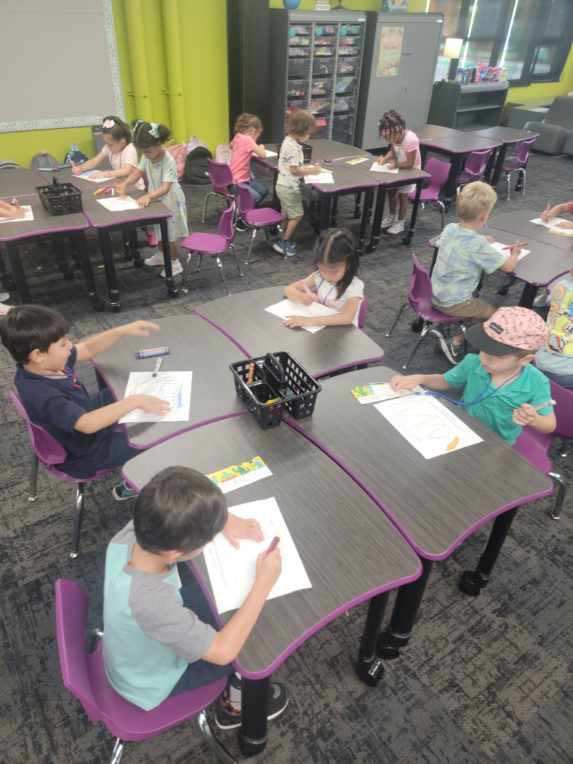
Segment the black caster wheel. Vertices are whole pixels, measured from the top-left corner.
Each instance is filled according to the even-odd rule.
[[[459,585],[459,590],[468,596],[476,597],[480,594],[481,590],[485,585],[485,583],[477,571],[464,571],[460,578]]]
[[[410,325],[411,331],[418,334],[422,331],[423,324],[423,320],[419,318],[416,318]]]

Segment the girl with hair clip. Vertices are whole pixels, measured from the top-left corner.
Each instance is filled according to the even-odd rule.
[[[236,186],[241,185],[248,187],[256,205],[261,203],[268,193],[266,186],[252,176],[250,164],[253,154],[262,158],[267,157],[264,145],[257,143],[263,129],[261,121],[257,116],[249,113],[241,113],[234,124],[235,135],[230,145],[231,151],[231,157],[230,166],[233,177],[233,181]]]
[[[95,157],[81,164],[72,165],[72,174],[79,175],[92,170],[91,178],[126,178],[138,164],[137,151],[132,142],[130,127],[117,116],[106,116],[102,122],[102,134],[105,145]],[[104,161],[108,162],[112,169],[100,171],[94,169],[101,165]],[[139,190],[144,190],[144,184],[141,179],[135,187]]]
[[[137,121],[134,127],[133,134],[135,146],[143,155],[137,168],[133,168],[126,180],[117,186],[117,194],[125,195],[127,187],[145,178],[147,182],[147,193],[137,199],[139,207],[146,207],[154,201],[159,200],[171,210],[172,217],[167,220],[168,232],[174,276],[182,273],[183,269],[178,258],[177,241],[188,235],[187,213],[185,195],[178,181],[176,162],[163,146],[170,137],[170,129],[162,124]],[[159,251],[144,260],[147,266],[163,266],[163,256]],[[164,268],[159,275],[165,277]]]
[[[353,237],[348,229],[332,228],[322,232],[315,246],[315,262],[317,269],[306,278],[295,282],[284,288],[285,296],[293,302],[309,305],[315,302],[328,306],[338,311],[335,315],[313,317],[293,316],[286,317],[285,325],[291,328],[307,326],[350,325],[358,325],[359,308],[364,295],[364,283],[356,276],[358,269],[358,258]]]
[[[413,131],[407,129],[405,119],[397,112],[393,110],[385,112],[379,123],[379,133],[390,145],[389,151],[378,159],[378,164],[387,165],[391,168],[406,169],[421,169],[421,159],[419,139]],[[408,185],[388,192],[389,204],[389,214],[382,219],[382,229],[388,229],[389,234],[399,234],[404,231],[408,205],[408,194],[415,190],[415,185]],[[396,218],[397,200],[398,202],[398,217]]]

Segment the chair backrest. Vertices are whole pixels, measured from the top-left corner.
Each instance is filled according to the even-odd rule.
[[[88,595],[84,588],[76,582],[64,579],[57,579],[55,585],[56,639],[61,673],[64,685],[81,703],[89,718],[93,721],[101,720],[101,713],[95,697],[90,675],[89,660],[87,645],[88,619]]]
[[[255,207],[255,202],[253,196],[247,187],[239,184],[239,214],[243,215]]]
[[[549,435],[540,433],[528,427],[524,427],[521,434],[515,443],[513,448],[535,468],[546,474],[552,469],[552,463],[548,456],[548,452],[551,439]]]
[[[208,168],[208,175],[214,190],[216,193],[229,194],[228,186],[233,183],[233,177],[229,165],[209,159],[207,162]]]
[[[32,422],[29,417],[26,410],[17,394],[13,390],[9,394],[12,402],[15,408],[24,421],[28,430],[32,447],[39,460],[44,464],[49,465],[57,465],[63,463],[67,457],[67,453],[60,443],[53,438],[44,428]]]
[[[230,164],[231,158],[231,149],[230,144],[220,144],[216,146],[215,155],[215,162],[222,164]]]
[[[431,157],[425,162],[424,170],[431,175],[431,179],[429,187],[434,190],[440,191],[446,183],[448,179],[450,171],[450,163],[433,157]]]
[[[464,169],[467,173],[477,177],[482,177],[485,172],[489,158],[493,152],[493,149],[485,149],[471,152],[466,159]]]
[[[413,265],[410,280],[408,296],[408,301],[413,310],[417,313],[431,308],[432,298],[432,290],[430,277],[426,269],[416,256],[412,253],[412,261]]]
[[[362,329],[365,325],[368,306],[368,299],[365,295],[361,301],[358,312],[357,326]]]
[[[518,143],[515,148],[515,157],[520,163],[524,165],[527,163],[530,151],[538,136],[536,136],[522,140]]]
[[[554,434],[567,438],[573,438],[573,389],[567,389],[550,380],[552,398],[556,401],[555,410],[555,414],[557,422],[557,426]]]
[[[557,125],[572,130],[573,128],[573,97],[569,96],[556,97],[545,118],[545,122],[552,125]]]
[[[217,233],[226,238],[230,242],[234,239],[235,231],[234,219],[235,213],[235,205],[234,203],[225,208],[220,217],[218,222]]]

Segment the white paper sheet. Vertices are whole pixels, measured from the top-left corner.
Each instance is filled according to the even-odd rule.
[[[387,165],[386,164],[382,165],[377,162],[373,162],[370,168],[370,171],[375,172],[385,173],[398,174],[399,170],[398,168],[392,168]]]
[[[418,452],[427,460],[440,455],[447,454],[481,442],[481,438],[454,414],[437,400],[429,396],[419,395],[385,401],[374,406]]]
[[[273,158],[278,156],[277,152],[270,150],[266,149],[265,152],[266,159],[267,158]]]
[[[190,412],[192,377],[192,371],[179,371],[159,372],[155,378],[152,371],[147,372],[131,372],[129,378],[124,397],[134,394],[142,394],[154,396],[166,401],[170,404],[170,411],[164,416],[146,413],[140,409],[136,409],[120,419],[120,423],[161,422],[180,422],[189,420]]]
[[[334,182],[333,174],[328,171],[324,170],[319,173],[313,175],[309,175],[305,176],[305,184],[333,184]]]
[[[497,242],[490,243],[492,247],[501,253],[505,255],[510,255],[509,245],[501,243],[496,241]],[[522,248],[518,257],[518,262],[526,256],[530,254],[531,250]]]
[[[565,221],[565,219],[557,217],[551,218],[551,222],[547,222],[543,221],[540,217],[530,220],[531,223],[542,226],[547,228],[551,228],[556,226],[560,223]]]
[[[203,552],[212,588],[219,613],[223,613],[240,607],[249,593],[255,580],[256,561],[259,554],[267,550],[274,537],[278,535],[282,562],[281,574],[267,598],[272,599],[299,590],[311,588],[311,583],[276,500],[272,498],[247,503],[228,508],[230,512],[244,519],[257,519],[265,536],[263,542],[241,541],[239,549],[233,548],[221,532],[205,547]]]
[[[536,218],[531,220],[532,223],[543,226],[549,231],[558,235],[567,236],[573,236],[573,229],[567,228],[562,228],[559,224],[567,221],[565,219],[557,217],[553,217],[550,222],[546,223],[540,218]]]
[[[418,386],[413,391],[405,390],[398,392],[392,389],[390,383],[374,383],[370,384],[357,386],[352,389],[352,394],[360,404],[369,404],[397,398],[401,398],[412,395],[418,392],[423,392],[422,388]]]
[[[78,176],[80,179],[95,183],[108,182],[114,180],[111,176],[99,177],[93,177],[93,173],[97,171],[88,171],[83,173]]]
[[[22,213],[20,217],[16,218],[12,218],[0,217],[0,223],[16,223],[34,220],[34,216],[32,207],[27,205],[22,205],[20,208]]]
[[[320,303],[313,303],[310,305],[305,305],[301,303],[296,303],[285,299],[264,309],[266,311],[284,320],[289,316],[298,316],[311,317],[335,315],[337,311]],[[304,326],[303,329],[311,333],[315,333],[326,327],[322,326]]]
[[[96,200],[100,204],[110,211],[115,212],[139,209],[139,207],[135,199],[129,197],[113,196]]]

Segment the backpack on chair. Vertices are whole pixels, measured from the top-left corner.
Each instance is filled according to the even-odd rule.
[[[185,162],[185,167],[184,178],[185,182],[198,185],[209,184],[210,182],[208,175],[208,167],[207,163],[209,159],[212,159],[212,155],[208,148],[199,139],[192,137],[187,144],[188,153]]]
[[[35,155],[34,155],[30,163],[30,168],[33,170],[53,170],[59,168],[61,165],[52,155],[46,152],[41,152]]]

